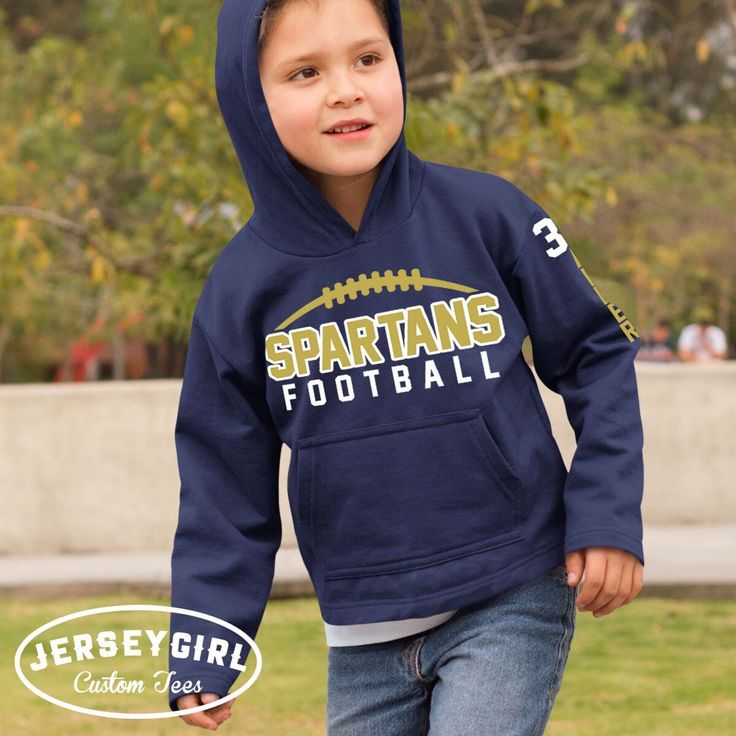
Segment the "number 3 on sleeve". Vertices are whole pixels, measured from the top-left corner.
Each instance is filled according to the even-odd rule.
[[[550,231],[544,238],[549,242],[556,241],[559,245],[554,248],[549,248],[545,251],[549,257],[556,258],[568,249],[568,245],[564,237],[559,233],[555,224],[550,218],[546,217],[535,223],[533,227],[533,231],[535,235],[540,234],[545,227]]]

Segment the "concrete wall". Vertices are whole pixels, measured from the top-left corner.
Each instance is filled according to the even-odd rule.
[[[0,385],[0,500],[3,522],[0,526],[0,554],[43,554],[61,552],[169,550],[177,519],[178,479],[173,433],[180,386],[180,380],[145,380],[116,382]],[[736,361],[709,366],[636,364],[645,437],[644,458],[645,469],[644,518],[646,523],[736,522]],[[573,432],[567,421],[562,399],[540,384],[556,437],[568,466],[575,447]],[[281,500],[285,546],[296,546],[285,492],[289,449],[282,447]]]

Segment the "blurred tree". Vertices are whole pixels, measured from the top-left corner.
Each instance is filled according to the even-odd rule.
[[[141,309],[147,316],[136,332],[150,341],[186,339],[193,307],[213,259],[250,215],[252,204],[218,109],[213,80],[216,16],[220,3],[189,0],[80,0],[67,26],[52,2],[2,2],[11,11],[0,24],[0,381],[4,354],[40,344],[41,334],[59,349],[103,314],[111,325]],[[707,283],[724,316],[730,312],[735,290],[722,235],[732,230],[730,163],[715,143],[735,114],[727,94],[698,98],[704,114],[699,123],[680,128],[663,89],[677,90],[674,80],[700,70],[699,88],[709,85],[730,62],[727,43],[712,40],[724,23],[734,31],[733,0],[709,1],[719,13],[693,14],[706,0],[674,3],[667,14],[655,2],[619,0],[407,0],[401,5],[405,23],[410,99],[407,120],[408,143],[422,158],[492,171],[512,180],[537,199],[573,237],[590,273],[618,274],[636,287],[635,308],[646,319],[663,308],[681,314],[680,300]],[[685,273],[698,274],[698,287],[684,281]],[[707,203],[707,221],[696,210],[696,202]]]
[[[587,129],[579,132],[592,165],[601,168],[616,185],[617,197],[599,202],[594,219],[588,222],[578,221],[569,227],[572,237],[587,245],[592,268],[617,275],[634,288],[635,306],[643,330],[648,331],[659,317],[669,317],[676,330],[687,324],[692,306],[703,298],[713,305],[719,326],[734,338],[733,310],[736,293],[736,266],[732,237],[736,220],[732,207],[736,190],[736,130],[711,124],[685,124],[674,126],[666,119],[643,118],[636,109],[605,105],[586,113]]]
[[[4,134],[0,143],[0,247],[10,252],[0,262],[4,307],[0,315],[0,334],[23,341],[40,332],[53,335],[60,349],[102,314],[110,316],[107,337],[112,338],[114,322],[142,308],[149,318],[137,328],[139,336],[154,341],[167,337],[186,338],[193,304],[207,270],[219,250],[244,220],[250,201],[217,108],[211,66],[216,6],[189,11],[187,19],[165,12],[181,3],[89,2],[83,19],[90,38],[83,45],[61,36],[43,35],[24,54],[14,49],[6,24],[0,26],[0,125]],[[192,22],[211,33],[196,32]]]
[[[87,31],[83,18],[86,0],[0,0],[0,9],[5,11],[7,24],[12,39],[18,50],[25,50],[44,35],[62,35],[81,41],[86,37]]]
[[[656,49],[656,56],[651,64],[645,64],[637,72],[624,78],[618,90],[620,98],[633,94],[645,104],[668,116],[674,122],[700,122],[715,116],[732,117],[736,111],[736,21],[733,9],[733,0],[680,0],[676,2],[664,3],[653,0],[626,0],[616,18],[615,29],[623,43],[621,50],[645,56],[645,47]]]

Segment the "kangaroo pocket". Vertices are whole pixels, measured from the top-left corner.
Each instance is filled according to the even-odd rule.
[[[298,441],[297,492],[301,521],[309,527],[314,550],[322,565],[326,579],[397,572],[431,565],[521,539],[524,486],[501,452],[478,408],[474,408],[305,438]]]

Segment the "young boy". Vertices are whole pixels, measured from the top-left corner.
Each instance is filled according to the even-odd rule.
[[[175,432],[181,482],[179,521],[172,556],[172,605],[216,615],[255,637],[268,599],[281,535],[277,481],[281,443],[289,445],[288,498],[300,551],[315,588],[329,647],[327,730],[330,735],[393,734],[461,734],[541,734],[559,689],[575,624],[575,604],[599,617],[634,599],[642,589],[642,431],[634,364],[640,336],[618,307],[604,301],[547,212],[514,185],[495,175],[421,160],[407,148],[404,136],[406,89],[399,2],[374,0],[226,0],[219,14],[216,83],[221,109],[251,192],[255,211],[215,262],[196,305]],[[175,681],[198,681],[196,694],[170,693],[170,708],[181,711],[225,696],[239,672],[202,661],[175,659]],[[562,395],[578,446],[569,471],[565,468],[532,372],[520,351],[526,334],[532,339],[535,368],[544,384]],[[230,714],[233,701],[183,717],[186,722],[215,730]]]

